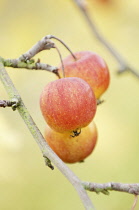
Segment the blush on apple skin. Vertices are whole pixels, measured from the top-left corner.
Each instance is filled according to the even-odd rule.
[[[46,85],[42,92],[40,99],[40,107],[43,115],[46,121],[51,128],[58,132],[76,131],[76,130],[86,126],[91,122],[95,115],[96,111],[96,99],[94,94],[90,86],[83,80],[79,78],[75,77],[70,78],[69,76],[69,78],[65,78],[56,80]]]
[[[97,99],[99,99],[102,94],[106,91],[109,85],[110,80],[110,76],[108,67],[104,60],[97,54],[93,52],[87,51],[82,51],[80,52],[75,52],[74,55],[76,56],[77,60],[76,60],[70,55],[64,59],[63,60],[65,76],[68,77],[78,77],[83,79],[90,85],[94,92]],[[61,65],[59,67],[59,73],[61,77],[63,77]]]
[[[53,150],[64,162],[69,163],[75,163],[83,160],[90,155],[93,151],[96,145],[98,136],[97,130],[96,126],[94,122],[91,122],[88,127],[83,128],[81,133],[80,136],[74,137],[75,138],[71,137],[71,136],[69,132],[62,134],[63,133],[59,133],[53,130],[47,125],[45,132],[45,139],[49,145]]]

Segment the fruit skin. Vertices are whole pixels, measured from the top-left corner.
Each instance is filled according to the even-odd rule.
[[[77,59],[75,62],[75,59],[70,55],[64,59],[63,60],[65,75],[67,77],[78,77],[84,79],[92,88],[94,92],[97,99],[99,99],[101,95],[105,92],[109,85],[110,80],[110,76],[108,67],[104,60],[97,54],[93,52],[87,51],[83,51],[79,52],[75,52],[74,55],[75,55]],[[63,67],[59,66],[59,73],[61,77],[63,76],[62,72],[62,68]]]
[[[56,80],[46,85],[41,94],[40,99],[40,107],[43,115],[46,121],[51,128],[58,132],[65,132],[69,131],[71,132],[86,126],[91,122],[94,117],[96,110],[96,99],[94,94],[90,86],[83,80],[79,78],[76,78],[73,77],[69,78],[65,78]]]
[[[98,0],[102,3],[111,3],[111,0]]]
[[[82,131],[80,135],[76,137],[71,137],[70,133],[59,133],[53,130],[48,126],[46,127],[45,134],[45,139],[49,145],[53,150],[64,162],[69,163],[73,163],[78,162],[83,160],[91,154],[95,147],[97,140],[98,135],[96,126],[94,122],[93,122],[86,127],[82,129]]]

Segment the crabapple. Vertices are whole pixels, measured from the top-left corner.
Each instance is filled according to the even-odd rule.
[[[72,55],[70,55],[64,59],[63,60],[65,76],[68,77],[78,77],[84,79],[92,88],[94,92],[97,99],[99,99],[101,95],[105,92],[109,85],[110,78],[109,71],[108,67],[104,60],[97,54],[93,52],[89,51],[80,51],[82,52],[78,52],[74,53],[76,60],[74,59]],[[60,64],[59,69],[59,73],[62,78],[62,68]]]
[[[51,128],[58,132],[65,132],[69,131],[74,133],[72,134],[78,135],[78,130],[79,130],[83,127],[87,126],[92,120],[94,118],[96,110],[96,99],[94,94],[91,88],[88,83],[81,79],[76,77],[70,77],[68,78],[64,78],[53,81],[46,85],[43,90],[40,97],[40,107],[43,115],[46,121]]]
[[[75,137],[73,138],[68,132],[66,133],[59,133],[53,130],[47,125],[46,129],[45,130],[45,139],[49,145],[53,150],[64,162],[69,163],[73,163],[78,162],[83,160],[91,154],[95,147],[97,140],[98,135],[96,126],[94,122],[91,122],[87,127],[83,128],[81,133],[80,136]]]

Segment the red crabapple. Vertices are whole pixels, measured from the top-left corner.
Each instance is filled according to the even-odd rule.
[[[91,122],[95,115],[96,109],[96,99],[94,94],[89,84],[82,79],[75,77],[67,77],[69,78],[64,78],[56,80],[52,82],[45,86],[41,94],[40,101],[40,107],[45,120],[51,128],[58,132],[73,132],[73,134],[77,135],[79,130],[84,127],[85,127]]]
[[[109,71],[108,67],[104,60],[97,54],[93,52],[89,51],[80,51],[82,52],[78,52],[74,53],[74,54],[77,59],[75,60],[72,55],[70,55],[64,59],[63,60],[65,76],[68,77],[78,77],[84,79],[91,87],[92,88],[97,99],[99,99],[101,95],[105,92],[109,85],[110,78]],[[63,67],[59,66],[59,73],[61,77],[63,76],[62,72],[62,68]]]
[[[83,160],[91,154],[95,147],[97,140],[98,135],[96,127],[94,121],[87,126],[88,127],[83,128],[81,133],[79,136],[72,138],[74,137],[71,137],[70,133],[59,133],[53,130],[47,125],[45,132],[45,139],[49,145],[53,150],[64,162],[69,163],[73,163],[78,162]]]

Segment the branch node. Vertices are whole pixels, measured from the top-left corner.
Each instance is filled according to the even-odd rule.
[[[52,170],[54,170],[54,166],[52,165],[50,160],[44,155],[43,156],[45,160],[45,165],[47,166]]]
[[[59,72],[58,73],[58,68],[57,68],[52,71],[59,79],[61,78]]]
[[[14,112],[19,105],[20,104],[20,100],[17,98],[13,98],[10,100],[0,100],[0,107],[4,107],[2,108],[8,107],[12,107],[12,108]]]
[[[11,106],[14,112],[16,109],[20,104],[20,100],[18,98],[15,98],[11,99]]]

